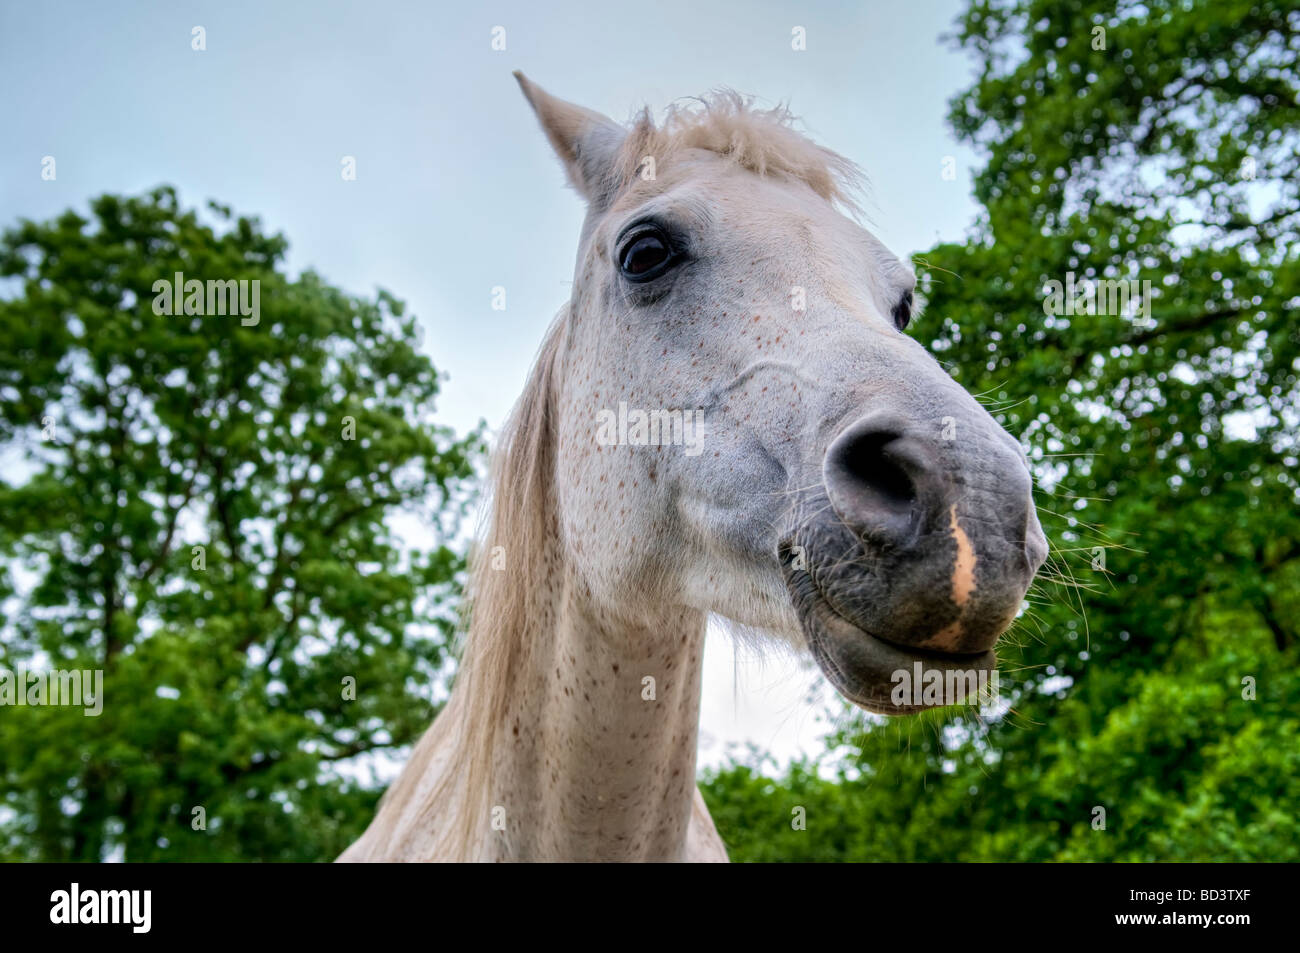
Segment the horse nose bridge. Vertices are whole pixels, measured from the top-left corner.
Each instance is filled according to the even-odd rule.
[[[966,434],[985,436],[990,429],[1000,429],[982,406],[961,384],[954,380],[920,343],[878,322],[854,321],[852,335],[839,335],[809,343],[808,361],[821,370],[823,378],[832,384],[826,390],[827,408],[833,408],[832,418],[841,422],[836,431],[852,425],[860,418],[875,414],[888,415],[903,434],[923,440],[942,439],[948,442]]]

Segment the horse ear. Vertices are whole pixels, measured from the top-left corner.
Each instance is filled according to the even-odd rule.
[[[521,71],[514,71],[514,75],[555,151],[560,158],[573,185],[591,204],[603,204],[612,198],[619,186],[618,156],[628,131],[622,126],[600,113],[554,97],[525,77]]]

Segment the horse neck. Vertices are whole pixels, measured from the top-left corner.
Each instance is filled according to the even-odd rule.
[[[493,859],[546,860],[681,860],[692,812],[704,629],[703,614],[686,610],[658,610],[653,618],[632,621],[592,603],[587,587],[564,556],[557,535],[548,535],[538,563],[549,570],[534,575],[533,609],[518,636],[524,640],[508,699],[494,733],[491,780],[492,808],[499,809],[489,843]]]
[[[464,664],[447,711],[435,723],[428,746],[448,753],[453,810],[442,816],[463,836],[457,855],[497,859],[680,859],[692,813],[704,625],[703,613],[662,607],[667,600],[639,597],[637,613],[596,604],[561,540],[556,450],[557,395],[568,324],[564,312],[549,331],[522,397],[503,432],[493,477],[494,515],[472,588],[475,592]]]

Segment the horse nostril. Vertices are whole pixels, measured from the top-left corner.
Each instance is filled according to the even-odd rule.
[[[887,447],[897,439],[897,435],[890,433],[874,433],[861,435],[845,448],[841,465],[846,475],[858,481],[863,488],[876,494],[881,504],[900,509],[909,509],[916,498],[915,487],[906,473],[887,453]]]
[[[825,459],[823,476],[832,506],[843,521],[859,535],[883,535],[897,540],[910,534],[919,509],[917,485],[913,476],[919,466],[908,452],[899,428],[883,426],[874,421],[860,421],[839,436],[829,448]]]

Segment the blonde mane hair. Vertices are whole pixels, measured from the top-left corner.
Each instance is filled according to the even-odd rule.
[[[420,826],[440,828],[447,839],[436,847],[439,855],[475,859],[490,821],[493,758],[521,672],[526,668],[531,647],[526,628],[542,615],[547,569],[542,557],[547,541],[559,533],[555,498],[556,394],[559,358],[567,338],[569,309],[566,305],[549,328],[523,392],[502,429],[490,466],[485,531],[471,558],[464,643],[452,697],[415,748],[400,777],[382,797],[372,832],[388,856],[402,856],[401,805],[414,806]],[[854,163],[814,143],[792,128],[794,119],[786,108],[758,109],[734,91],[723,90],[668,110],[663,125],[655,126],[647,109],[639,113],[622,147],[615,174],[623,176],[618,189],[632,181],[643,156],[653,155],[662,166],[683,149],[705,149],[763,176],[785,177],[804,182],[825,200],[858,210],[849,195],[860,186],[861,176]],[[450,750],[450,761],[439,765],[432,785],[426,787],[435,753]],[[509,572],[492,569],[493,553],[505,553]],[[440,812],[459,808],[463,815],[432,824]]]
[[[812,141],[795,128],[796,118],[783,104],[767,109],[755,107],[753,100],[729,89],[722,89],[667,107],[662,123],[656,126],[648,107],[636,116],[620,154],[619,171],[625,183],[631,180],[645,156],[653,156],[658,164],[666,164],[681,150],[694,148],[714,153],[760,176],[789,178],[805,183],[819,196],[856,214],[860,211],[854,197],[862,191],[864,178],[858,166],[850,160]]]
[[[376,820],[384,817],[385,804],[410,804],[419,796],[421,819],[429,820],[450,803],[464,805],[465,815],[443,829],[452,831],[443,847],[465,859],[476,853],[473,834],[487,824],[493,751],[519,674],[531,648],[525,632],[528,621],[538,618],[544,584],[541,554],[547,538],[557,531],[553,483],[555,439],[554,396],[557,356],[567,330],[567,306],[549,328],[524,390],[503,427],[491,460],[485,504],[486,530],[472,554],[466,601],[469,610],[462,614],[465,636],[452,697],[417,745],[401,775],[381,799]],[[442,766],[432,791],[419,792],[433,756],[444,742],[451,742],[452,762]],[[391,840],[399,832],[398,816],[388,818],[379,835],[390,850],[400,847]],[[510,572],[493,569],[493,552],[506,553]],[[459,785],[463,798],[450,798]]]

